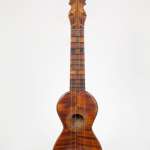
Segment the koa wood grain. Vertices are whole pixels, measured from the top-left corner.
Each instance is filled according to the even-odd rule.
[[[70,70],[70,91],[63,95],[60,99],[57,105],[57,111],[63,125],[63,130],[55,144],[53,150],[102,150],[100,143],[97,139],[92,129],[92,126],[96,116],[98,109],[98,107],[95,98],[85,90],[85,58],[84,53],[85,55],[84,48],[84,25],[86,17],[86,14],[84,9],[85,1],[86,0],[70,0],[71,9],[69,13],[70,22],[71,24],[71,35]]]

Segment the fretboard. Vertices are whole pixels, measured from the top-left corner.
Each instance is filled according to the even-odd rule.
[[[70,67],[70,90],[73,91],[78,91],[85,90],[85,66],[84,49],[84,28],[77,29],[73,29],[72,27],[71,32],[71,50]]]

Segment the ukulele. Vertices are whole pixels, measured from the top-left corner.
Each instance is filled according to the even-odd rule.
[[[84,25],[86,17],[86,14],[84,9],[85,1],[86,0],[70,0],[71,9],[69,13],[69,17],[71,25],[71,54],[70,63],[70,91],[63,95],[60,99],[57,105],[57,111],[60,118],[63,124],[63,130],[61,134],[55,144],[53,150],[102,150],[101,146],[99,142],[94,134],[92,130],[92,125],[95,119],[98,109],[98,107],[95,98],[85,90],[85,76],[84,41]]]

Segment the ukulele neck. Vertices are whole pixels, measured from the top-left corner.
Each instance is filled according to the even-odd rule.
[[[84,53],[84,25],[86,17],[86,13],[84,9],[85,1],[86,0],[70,0],[71,10],[70,8],[69,16],[71,27],[71,54],[70,79],[70,90],[73,91],[81,91],[85,90],[85,70]]]
[[[70,90],[73,91],[78,91],[85,90],[85,64],[84,47],[84,29],[83,27],[81,28],[71,28],[71,48],[70,65]]]

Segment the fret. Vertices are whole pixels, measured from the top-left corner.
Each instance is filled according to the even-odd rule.
[[[72,37],[83,37],[84,35],[84,29],[72,29],[71,32]]]
[[[71,48],[71,54],[74,55],[84,55],[84,48]]]
[[[80,66],[81,65],[73,65],[73,68],[71,64],[71,70],[84,70],[85,69],[84,65]]]
[[[84,70],[85,68],[84,60],[80,61],[79,60],[71,60],[70,67],[72,69],[72,68],[75,68],[79,70],[80,69],[80,70]],[[81,69],[80,68],[81,68]]]
[[[84,60],[84,55],[83,54],[81,55],[72,55],[71,58],[73,60],[80,60],[78,61],[83,60]]]
[[[71,68],[77,68],[75,69],[83,68],[86,66],[83,64],[71,64],[71,66],[70,64]]]
[[[85,90],[85,86],[83,87],[70,87],[70,90],[73,91],[77,92],[80,91],[84,91]]]
[[[71,28],[71,31],[78,32],[80,31],[84,31],[84,28]]]
[[[85,67],[71,67],[71,70],[78,70],[76,71],[80,70],[84,70]]]
[[[71,88],[77,88],[75,89],[85,88],[85,85],[83,84],[75,84],[77,85],[73,84],[74,85],[70,84]]]
[[[73,60],[71,62],[71,66],[74,65],[76,65],[76,69],[80,70],[78,69],[82,68],[83,70],[84,68],[85,67],[84,64],[84,61],[81,61],[77,60],[79,61]],[[80,65],[83,66],[83,67],[80,67]]]
[[[83,43],[84,41],[84,37],[72,37],[71,40],[71,42],[75,43],[78,42],[76,43],[80,42]]]
[[[78,64],[71,64],[70,68],[72,69],[70,70],[77,70],[77,71],[81,70],[85,70],[85,65],[83,63],[82,65]]]
[[[82,64],[83,66],[84,62],[84,59],[71,59],[72,63],[70,64],[78,65]]]
[[[84,75],[85,73],[85,71],[83,70],[72,70],[71,69],[70,74],[75,74],[76,76],[76,74],[80,75]]]
[[[71,42],[71,48],[79,49],[80,48],[84,48],[84,43],[76,43],[78,42],[75,43]]]
[[[83,79],[72,79],[71,78],[70,83],[74,85],[74,84],[78,85],[86,83],[85,82],[85,80]]]
[[[69,85],[71,86],[71,91],[78,91],[85,90],[85,86],[73,86]]]
[[[85,84],[84,86],[85,83],[72,83],[69,85],[73,88],[77,87],[78,88],[85,87]]]
[[[76,65],[80,65],[80,64],[84,65],[84,60],[78,60],[80,59],[76,60],[72,59],[71,62],[71,64]]]
[[[72,74],[70,75],[70,79],[84,79],[85,77],[85,75],[84,74],[80,75]]]
[[[77,84],[84,83],[86,81],[83,79],[71,79],[71,83],[76,83]]]

